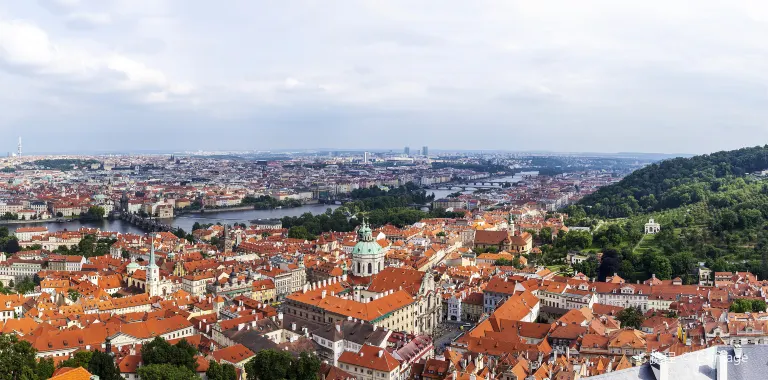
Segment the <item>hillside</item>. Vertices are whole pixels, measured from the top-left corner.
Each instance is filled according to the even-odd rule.
[[[705,262],[708,267],[717,271],[750,271],[768,279],[768,179],[747,174],[768,169],[768,145],[695,157],[672,159],[637,170],[618,183],[603,188],[567,209],[572,218],[570,224],[595,225],[595,219],[606,220],[605,226],[595,233],[594,246],[617,253],[615,260],[609,260],[610,268],[603,271],[615,271],[627,279],[644,280],[653,273],[663,278],[680,276],[692,283],[695,279],[685,275],[694,272],[697,262]],[[662,224],[662,233],[652,237],[642,237],[643,224],[652,217]]]
[[[733,151],[725,151],[688,158],[677,158],[650,165],[629,175],[616,184],[604,187],[581,200],[578,204],[590,215],[610,218],[627,217],[641,213],[674,208],[704,200],[713,192],[718,192],[720,186],[733,177],[742,177],[746,174],[768,169],[768,145],[761,147],[745,148]]]

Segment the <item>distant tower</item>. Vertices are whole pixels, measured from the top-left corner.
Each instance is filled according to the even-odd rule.
[[[20,156],[22,155],[22,140],[21,136],[19,136],[18,141],[17,151],[17,155]]]
[[[231,252],[232,248],[232,242],[230,236],[230,232],[227,225],[225,224],[224,223],[223,230],[223,235],[220,239],[219,242],[220,240],[221,247],[219,247],[221,252]]]
[[[404,153],[406,156],[410,156],[410,147],[406,146],[404,149]]]
[[[363,162],[364,164],[368,164],[369,160],[369,154],[368,152],[364,152],[364,158]]]
[[[422,155],[425,156],[429,156],[428,151],[428,146],[423,146],[422,151]]]

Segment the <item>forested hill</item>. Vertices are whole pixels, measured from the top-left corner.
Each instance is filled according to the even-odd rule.
[[[617,183],[600,189],[594,193],[582,199],[576,206],[581,206],[588,215],[610,218],[627,217],[643,213],[669,209],[700,202],[721,191],[721,187],[728,184],[736,177],[742,177],[746,174],[768,169],[768,145],[691,157],[666,160],[635,171]]]

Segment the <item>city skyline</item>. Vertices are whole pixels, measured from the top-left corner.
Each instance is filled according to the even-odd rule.
[[[0,99],[7,107],[0,119],[0,130],[38,144],[29,151],[202,150],[308,149],[318,146],[342,146],[366,149],[402,146],[404,137],[444,149],[533,150],[611,152],[662,152],[703,153],[755,145],[755,141],[768,141],[764,88],[768,82],[759,63],[768,48],[758,37],[766,32],[766,10],[755,4],[698,2],[695,9],[667,3],[661,12],[652,3],[632,4],[555,2],[545,5],[528,2],[443,2],[439,10],[403,2],[370,3],[336,2],[333,8],[310,2],[280,4],[233,1],[223,8],[206,2],[41,0],[0,4]]]

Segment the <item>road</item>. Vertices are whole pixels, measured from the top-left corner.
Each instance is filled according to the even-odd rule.
[[[434,343],[436,354],[441,354],[444,350],[446,346],[450,344],[450,342],[463,333],[469,330],[466,326],[462,332],[461,328],[462,324],[456,323],[443,322],[437,326],[433,333]]]

